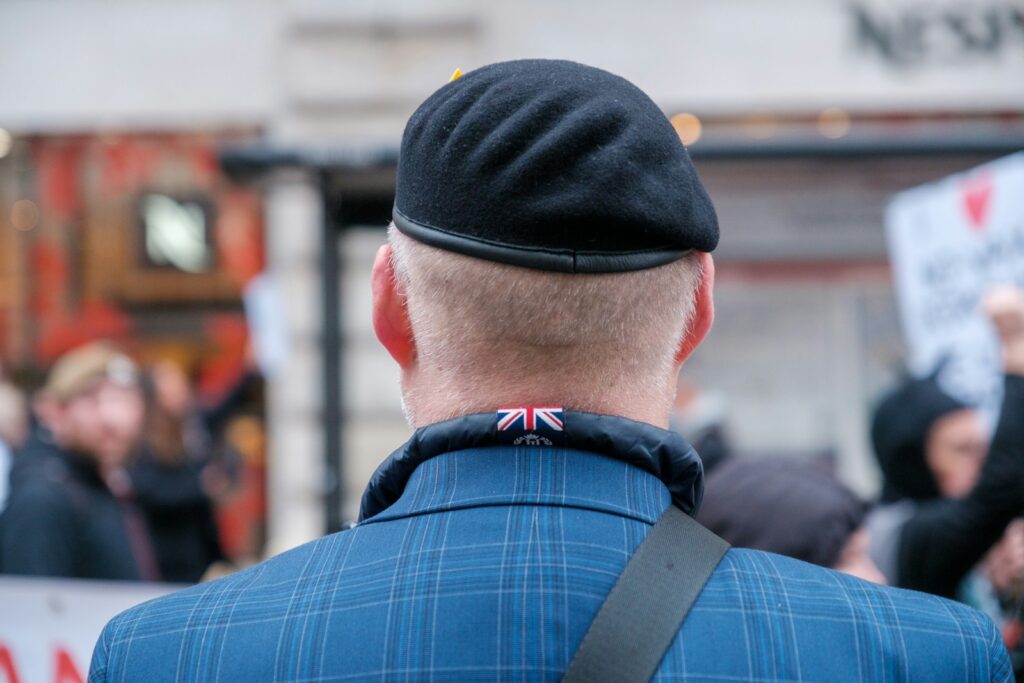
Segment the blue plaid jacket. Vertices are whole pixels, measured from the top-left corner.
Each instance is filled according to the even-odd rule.
[[[492,416],[470,416],[421,430],[379,469],[364,498],[362,522],[349,531],[327,536],[229,577],[148,602],[117,616],[103,631],[93,657],[89,681],[558,681],[599,607],[635,548],[671,501],[691,512],[701,496],[701,466],[693,450],[674,434],[619,418],[567,413],[564,432],[503,445]],[[695,605],[654,679],[660,681],[1012,681],[1007,655],[995,626],[978,612],[940,598],[872,585],[834,572],[764,552],[734,549],[725,556]]]

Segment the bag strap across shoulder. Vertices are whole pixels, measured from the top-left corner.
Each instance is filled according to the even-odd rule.
[[[637,683],[649,681],[657,670],[667,650],[677,635],[686,617],[707,581],[729,548],[729,544],[671,504],[642,542],[627,564],[592,622],[561,683]]]

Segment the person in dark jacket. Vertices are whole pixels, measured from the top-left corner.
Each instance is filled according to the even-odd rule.
[[[801,462],[776,458],[753,460],[731,459],[721,464],[707,477],[703,503],[697,517],[700,522],[736,547],[749,548],[776,553],[833,569],[877,583],[886,583],[885,579],[868,556],[867,533],[863,526],[869,507],[858,496],[833,478]]]
[[[195,419],[199,412],[194,409],[187,377],[178,367],[165,360],[153,365],[143,386],[146,399],[146,428],[139,456],[129,469],[139,504],[146,516],[162,577],[167,581],[193,583],[199,581],[210,566],[223,559],[212,503],[212,484],[227,477],[215,475],[210,459],[213,438],[203,427],[205,420]]]
[[[880,504],[869,517],[868,527],[871,537],[871,556],[892,584],[952,598],[964,577],[1000,539],[1010,522],[1024,511],[1024,296],[1018,291],[1002,291],[986,299],[986,310],[996,327],[1004,351],[1005,389],[999,421],[990,445],[986,446],[985,424],[977,411],[943,392],[934,376],[908,381],[880,401],[873,418],[871,436],[884,481]]]
[[[69,352],[56,363],[36,405],[40,421],[12,469],[10,499],[0,519],[0,572],[10,574],[120,580],[159,580],[159,574],[143,516],[134,504],[132,488],[123,468],[140,433],[143,413],[136,366],[127,356],[107,344],[95,343]]]

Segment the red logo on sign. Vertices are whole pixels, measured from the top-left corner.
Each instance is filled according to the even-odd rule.
[[[987,172],[981,172],[964,180],[961,185],[963,207],[968,219],[971,229],[979,232],[984,230],[988,215],[994,186],[991,174]]]
[[[83,678],[70,654],[63,647],[58,647],[56,651],[56,668],[55,679],[56,683],[83,683]]]
[[[20,681],[11,652],[5,645],[0,644],[0,674],[3,674],[6,683],[19,683]]]

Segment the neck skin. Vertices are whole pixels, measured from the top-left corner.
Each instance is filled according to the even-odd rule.
[[[607,382],[596,386],[592,376],[603,376],[599,371],[588,377],[576,377],[569,375],[468,377],[414,365],[402,371],[403,400],[410,423],[416,428],[450,419],[465,414],[492,412],[500,408],[514,406],[557,406],[576,411],[618,416],[664,428],[668,427],[675,384],[675,375],[660,382]]]

